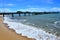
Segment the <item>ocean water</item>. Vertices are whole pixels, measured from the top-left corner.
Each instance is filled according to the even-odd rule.
[[[57,13],[53,14],[48,14],[36,15],[32,15],[28,16],[27,14],[27,16],[23,16],[23,13],[22,16],[14,15],[14,17],[13,17],[10,15],[6,15],[4,18],[4,23],[7,23],[10,29],[14,29],[17,34],[22,34],[22,36],[26,36],[30,38],[35,38],[37,40],[60,40],[60,39],[55,35],[60,35],[60,13]],[[49,33],[50,31],[50,35]],[[60,37],[60,36],[59,36],[59,37]]]

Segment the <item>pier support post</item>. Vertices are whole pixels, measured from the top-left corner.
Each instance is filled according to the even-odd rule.
[[[30,13],[28,13],[28,16],[30,16]]]
[[[20,17],[20,12],[19,15]]]
[[[3,16],[4,18],[4,13]]]
[[[31,14],[34,15],[34,13]]]
[[[26,16],[26,13],[24,13],[24,16]]]
[[[12,17],[14,17],[13,13],[12,12]]]

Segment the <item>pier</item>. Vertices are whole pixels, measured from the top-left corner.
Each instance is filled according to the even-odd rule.
[[[1,12],[0,15],[3,15],[3,17],[6,15],[12,15],[13,18],[14,16],[14,14],[18,14],[20,17],[22,13],[23,14],[25,15],[23,16],[27,16],[27,13],[29,17],[31,13],[31,15],[35,15],[46,14],[51,14],[60,13],[58,12],[24,12],[18,11],[16,12]]]
[[[5,13],[0,13],[1,16],[2,14],[4,18],[5,15],[12,15],[13,18],[14,16],[14,14],[18,14],[20,17],[22,13],[25,17],[26,16],[30,16],[30,14],[34,15],[31,13],[27,13],[25,12],[21,13],[11,12],[7,12]],[[27,14],[28,14],[29,15],[27,15]]]
[[[4,18],[5,15],[12,15],[13,18],[14,16],[14,14],[18,14],[20,17],[22,13],[24,16],[36,15],[36,13],[34,12],[8,12],[2,13],[4,12],[0,13],[1,16],[2,14]],[[38,13],[37,12],[37,14],[38,14]]]

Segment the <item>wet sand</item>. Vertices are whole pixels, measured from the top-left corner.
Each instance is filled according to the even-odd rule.
[[[8,24],[4,24],[3,21],[2,17],[0,15],[0,40],[35,40],[31,38],[27,38],[26,36],[23,37],[20,33],[20,35],[15,33],[14,30],[10,30],[7,25]]]

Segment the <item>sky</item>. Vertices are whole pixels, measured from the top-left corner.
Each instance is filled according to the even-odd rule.
[[[60,11],[60,0],[0,0],[0,12],[5,12],[3,11],[7,12],[11,12],[22,11],[29,11],[34,12],[32,11],[36,12],[47,11]]]

